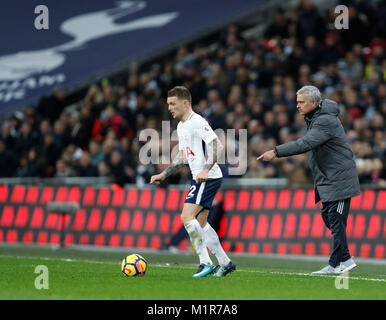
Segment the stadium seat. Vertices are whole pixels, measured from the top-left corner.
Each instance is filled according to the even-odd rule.
[[[253,237],[255,225],[255,216],[251,214],[247,214],[244,219],[242,232],[241,234],[241,238],[244,239],[250,239]]]
[[[8,186],[4,185],[0,185],[0,203],[5,203],[7,201],[9,190]]]
[[[139,210],[135,210],[133,215],[131,227],[131,230],[134,231],[138,232],[142,230],[143,222],[143,212]]]
[[[368,228],[367,233],[366,239],[373,239],[378,237],[380,233],[381,227],[381,222],[380,215],[376,214],[374,214],[370,216]]]
[[[40,244],[47,244],[48,242],[48,233],[45,231],[40,231],[38,234],[37,239],[37,243]]]
[[[281,237],[283,221],[282,223],[282,214],[277,213],[272,215],[271,221],[270,225],[269,238],[276,239],[280,238]]]
[[[362,199],[361,205],[361,209],[368,210],[372,210],[372,209],[374,206],[375,194],[374,190],[365,190]]]
[[[111,234],[109,242],[109,246],[113,247],[117,247],[120,246],[120,242],[121,236],[118,234]]]
[[[298,232],[297,236],[300,238],[303,238],[308,237],[310,230],[311,223],[310,218],[310,214],[308,213],[302,213],[300,216],[300,218],[298,228]]]
[[[52,233],[50,236],[50,238],[49,243],[53,245],[59,245],[60,243],[60,234],[58,233]]]
[[[251,205],[251,209],[256,210],[258,210],[262,208],[263,198],[263,191],[259,190],[255,190],[254,192],[253,190]]]
[[[48,213],[48,215],[46,217],[45,223],[45,227],[46,229],[50,229],[59,228],[59,215],[56,213]]]
[[[100,188],[98,193],[97,204],[99,206],[108,206],[110,202],[110,190],[107,188]]]
[[[288,190],[281,190],[279,194],[277,206],[278,209],[288,209],[290,204],[291,198],[291,192]]]
[[[68,188],[63,186],[58,188],[57,189],[55,199],[54,201],[57,202],[65,202],[67,199],[68,192]]]
[[[311,230],[311,237],[314,238],[319,238],[323,236],[324,230],[325,228],[323,219],[321,215],[322,214],[316,213],[314,214],[313,215],[313,220]]]
[[[157,217],[155,213],[150,211],[151,212],[147,212],[147,213],[144,225],[144,231],[146,232],[150,232],[150,233],[154,232],[154,231],[156,227],[157,221]]]
[[[362,238],[364,235],[366,224],[365,226],[366,221],[365,216],[362,214],[357,214],[355,217],[354,226],[352,236],[354,238]]]
[[[182,212],[182,208],[183,209],[187,194],[188,194],[189,190],[185,190],[181,193],[180,202],[180,206],[179,208]]]
[[[23,228],[26,227],[28,221],[29,215],[29,211],[27,206],[20,206],[17,212],[16,217],[14,222],[14,226]]]
[[[263,243],[262,249],[262,253],[269,254],[273,253],[273,248],[272,243],[268,242],[264,242],[266,243]]]
[[[20,203],[24,201],[24,197],[26,192],[26,187],[22,185],[15,185],[12,190],[12,192],[10,200],[11,203]]]
[[[79,240],[78,244],[83,245],[88,245],[90,242],[90,236],[87,234],[81,234]]]
[[[259,247],[258,243],[254,242],[250,242],[248,246],[248,253],[253,254],[255,254],[259,252]]]
[[[386,210],[386,190],[380,190],[378,193],[378,197],[376,206],[376,210]]]
[[[309,255],[315,255],[316,253],[316,247],[314,242],[307,242],[305,246],[305,249],[304,254]]]
[[[287,252],[287,244],[285,243],[278,243],[276,247],[276,253],[280,255],[288,253]]]
[[[4,206],[2,213],[0,222],[0,226],[5,227],[12,227],[14,218],[14,206],[8,205],[10,206],[6,205],[8,206]]]
[[[107,209],[105,213],[104,218],[102,225],[102,230],[107,231],[112,231],[115,229],[116,219],[116,214],[115,209],[110,208],[108,209]]]
[[[91,210],[91,214],[90,214],[87,226],[87,230],[92,231],[94,231],[99,230],[99,226],[101,221],[101,213],[99,209],[94,208],[94,209]]]
[[[290,239],[294,237],[295,236],[296,228],[296,222],[297,218],[296,214],[292,213],[288,213],[286,216],[285,224],[284,228],[283,237],[286,239]]]
[[[260,214],[258,217],[257,225],[256,229],[255,238],[258,238],[263,239],[267,237],[269,223],[268,225],[268,216],[265,214]]]
[[[128,210],[121,210],[119,219],[117,229],[119,231],[126,231],[129,229],[130,219],[130,214]]]
[[[366,243],[362,243],[364,244],[361,244],[360,249],[359,256],[363,258],[366,258],[370,256],[371,247],[370,244]]]
[[[97,246],[104,246],[105,244],[105,235],[103,234],[97,234],[94,239],[94,245]]]
[[[85,206],[93,206],[95,201],[95,189],[92,187],[86,187],[83,192],[83,198],[82,205]]]
[[[65,237],[64,241],[64,245],[67,246],[75,244],[75,238],[74,234],[66,234]]]
[[[238,210],[245,210],[249,209],[250,205],[250,192],[247,190],[242,190],[238,192],[237,209]]]
[[[6,242],[9,243],[16,243],[18,240],[18,234],[17,230],[8,230],[6,237]]]
[[[27,192],[25,199],[25,203],[28,204],[37,204],[39,196],[39,188],[35,186],[29,186]]]
[[[29,244],[33,243],[33,237],[34,239],[32,231],[25,231],[22,238],[22,242],[25,244]]]
[[[68,195],[68,199],[66,199],[70,202],[74,202],[79,203],[80,201],[81,195],[81,191],[79,187],[71,187]]]
[[[165,210],[170,211],[174,211],[178,209],[179,201],[180,191],[175,189],[171,189],[168,193],[166,205],[165,206]],[[185,201],[185,198],[184,199]]]
[[[149,208],[151,202],[152,194],[152,190],[148,189],[142,189],[139,201],[139,207],[142,208]]]
[[[160,249],[161,247],[161,237],[159,236],[154,236],[151,238],[150,247],[151,249],[156,250]]]
[[[156,189],[154,193],[153,198],[152,208],[155,209],[162,210],[164,205],[165,199],[165,189],[158,188],[160,189]]]
[[[292,202],[292,207],[295,209],[302,209],[304,208],[305,196],[305,190],[299,189],[301,190],[296,190],[293,195]]]
[[[267,190],[265,193],[264,204],[264,208],[267,209],[274,209],[276,205],[276,198],[277,194],[276,190]]]
[[[320,253],[321,255],[325,255],[327,256],[329,255],[331,251],[330,250],[330,243],[325,242],[321,242],[320,245]]]
[[[158,231],[161,233],[165,234],[169,233],[170,227],[170,214],[166,212],[164,212],[160,214],[159,220],[159,224]],[[174,216],[179,220],[181,221],[179,215]],[[178,232],[179,228],[175,231],[173,231],[173,234],[177,232]],[[182,223],[179,225],[182,226]]]
[[[384,259],[385,257],[385,245],[383,244],[377,244],[375,247],[374,253],[374,257],[380,259]]]
[[[80,231],[84,229],[86,221],[87,218],[85,209],[81,209],[77,211],[73,220],[72,229],[74,231]]]
[[[244,246],[244,242],[239,241],[235,243],[233,251],[236,253],[244,253],[245,249],[244,251],[245,244]]]
[[[228,238],[238,238],[240,233],[241,225],[241,219],[240,215],[236,214],[232,216],[230,221],[228,230],[227,235]]]
[[[134,245],[134,239],[132,235],[125,235],[123,243],[124,247],[133,247]]]
[[[40,204],[47,204],[47,203],[52,201],[54,193],[54,188],[49,186],[45,186],[44,188],[43,186],[42,192],[40,198]]]
[[[137,239],[136,246],[138,248],[146,248],[147,246],[147,242],[148,240],[146,235],[139,235]]]
[[[118,188],[113,191],[112,202],[110,203],[114,206],[118,206],[120,207],[124,205],[125,194],[125,190],[122,188]]]
[[[183,225],[181,220],[180,215],[179,213],[175,214],[174,215],[172,225],[172,234],[174,234],[178,232]],[[160,222],[161,224],[161,219]]]
[[[129,189],[127,193],[126,204],[127,207],[131,207],[132,208],[137,206],[138,198],[138,190],[134,188],[130,189]]]
[[[41,207],[35,207],[35,209],[34,209],[30,223],[30,228],[34,228],[38,229],[42,227],[44,216],[43,208]]]
[[[298,255],[303,253],[303,247],[302,243],[298,243],[298,242],[296,243],[291,243],[290,246],[289,250],[291,254],[293,254]]]
[[[225,190],[224,205],[223,204],[225,212],[226,211],[230,211],[234,210],[235,206],[235,201],[236,191],[234,190],[227,190],[226,192]]]

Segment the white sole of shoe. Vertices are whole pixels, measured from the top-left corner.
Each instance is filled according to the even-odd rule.
[[[358,265],[355,264],[355,263],[351,265],[342,270],[341,273],[344,273],[349,271]]]

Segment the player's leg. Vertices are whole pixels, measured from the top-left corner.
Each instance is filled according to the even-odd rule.
[[[198,272],[193,276],[204,276],[212,272],[214,268],[213,264],[210,258],[205,244],[204,233],[202,228],[200,224],[196,218],[197,214],[203,209],[200,205],[189,203],[185,203],[181,215],[181,219],[190,238],[192,244],[195,250],[199,257],[200,262],[200,266]]]

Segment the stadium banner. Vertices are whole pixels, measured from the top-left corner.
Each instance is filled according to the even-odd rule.
[[[180,215],[187,192],[175,189],[149,188],[139,189],[133,188],[119,189],[71,186],[46,186],[0,185],[0,242],[49,245],[58,245],[62,242],[66,245],[85,245],[136,248],[147,248],[157,250],[166,248],[172,236],[181,229]],[[329,255],[332,242],[331,233],[324,225],[320,212],[320,206],[314,204],[314,193],[312,189],[246,189],[236,190],[229,189],[218,192],[216,199],[223,210],[218,230],[219,236],[226,251],[238,253]],[[386,242],[386,190],[364,189],[359,197],[352,198],[350,214],[347,223],[347,235],[351,254],[358,257],[375,258],[385,258]],[[75,214],[61,214],[47,211],[49,202],[74,202],[79,204],[79,208]],[[186,250],[190,244],[186,238],[179,243],[180,250]]]
[[[8,112],[15,109],[33,106],[41,95],[50,94],[56,86],[71,90],[107,75],[113,71],[122,70],[132,62],[136,62],[184,41],[191,40],[204,32],[212,31],[240,17],[253,12],[268,0],[225,1],[219,0],[206,1],[202,0],[189,1],[167,0],[120,1],[112,0],[99,1],[82,0],[81,5],[65,1],[47,1],[42,6],[41,1],[33,0],[10,1],[4,0],[1,7],[0,29],[7,31],[2,33],[0,51],[0,113]]]

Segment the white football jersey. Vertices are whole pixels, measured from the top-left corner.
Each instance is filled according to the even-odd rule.
[[[217,138],[217,136],[208,123],[203,117],[193,111],[185,122],[179,122],[177,126],[177,131],[179,143],[179,150],[183,151],[186,158],[187,158],[193,179],[195,179],[198,173],[202,171],[206,162],[207,146],[210,142]],[[216,162],[208,173],[208,178],[220,178],[223,176],[220,168]]]

